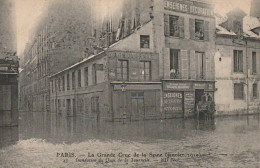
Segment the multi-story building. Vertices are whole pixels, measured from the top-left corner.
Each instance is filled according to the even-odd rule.
[[[79,2],[75,3],[71,1],[60,1],[51,3],[45,12],[47,15],[42,17],[40,22],[31,35],[31,39],[26,48],[23,55],[23,64],[21,64],[22,71],[20,77],[20,109],[24,111],[50,111],[49,99],[50,97],[49,75],[57,72],[85,58],[91,51],[87,49],[89,40],[92,36],[89,26],[91,23],[89,19],[90,15],[86,10],[88,6]]]
[[[228,13],[225,19],[222,18],[218,19],[216,38],[215,74],[216,80],[216,93],[215,98],[217,114],[225,114],[229,115],[234,114],[243,114],[259,112],[260,104],[259,94],[260,64],[260,38],[259,34],[260,26],[260,21],[256,17],[248,16],[242,11],[239,9],[235,9]]]
[[[126,13],[119,20],[119,26],[112,41],[118,41],[113,44],[109,43],[108,48],[105,48],[103,52],[89,57],[62,71],[51,76],[51,93],[52,111],[69,114],[70,115],[85,114],[94,118],[102,118],[110,120],[114,120],[126,118],[131,120],[150,119],[185,117],[192,116],[196,103],[201,100],[202,95],[206,94],[214,98],[215,85],[214,78],[215,32],[215,19],[212,5],[207,3],[195,1],[161,0],[153,1],[147,0],[136,3],[137,7],[133,6],[134,11],[134,15]],[[105,31],[105,41],[112,37],[108,34],[114,34],[109,31]],[[141,20],[141,22],[136,22],[136,20]],[[130,23],[134,23],[132,27]]]
[[[15,9],[15,5],[13,0],[0,0],[0,126],[18,126],[18,84],[17,80],[18,72],[19,62],[18,58],[16,54],[16,30]]]

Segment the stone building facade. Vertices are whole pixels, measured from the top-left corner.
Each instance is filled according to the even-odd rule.
[[[15,5],[15,1],[11,0],[0,0],[0,126],[18,126],[18,83],[17,79],[18,75],[19,60],[16,54],[17,49],[16,36],[16,28]]]
[[[21,64],[22,71],[19,79],[20,83],[20,110],[25,111],[50,111],[50,96],[49,75],[57,72],[79,61],[88,56],[91,51],[87,50],[88,44],[93,35],[89,26],[92,22],[89,22],[90,14],[84,11],[89,7],[81,1],[74,3],[71,1],[61,1],[59,2],[54,2],[49,5],[45,12],[47,15],[42,16],[38,25],[31,34],[31,40],[27,45],[23,54]]]
[[[143,1],[138,4],[148,11],[147,15],[139,16],[141,20],[145,20],[140,25],[128,30],[122,32],[130,32],[120,38],[123,38],[106,48],[104,52],[84,60],[50,77],[54,86],[64,84],[70,85],[69,91],[63,90],[51,93],[52,109],[57,111],[70,114],[74,110],[76,116],[79,111],[87,112],[94,118],[104,118],[110,120],[119,120],[125,118],[131,120],[188,117],[193,115],[195,105],[201,98],[204,93],[209,94],[213,99],[215,90],[214,75],[215,33],[215,19],[213,13],[213,8],[209,3],[159,0],[157,1]],[[72,81],[78,81],[80,76],[80,86],[85,79],[84,70],[88,66],[88,79],[96,79],[92,75],[99,79],[98,74],[100,72],[100,83],[94,84],[92,80],[92,86],[84,87],[71,93]],[[120,19],[120,25],[116,34],[120,34],[125,27],[129,22],[134,23],[135,17],[125,18]],[[93,65],[97,66],[99,70],[93,73]],[[61,97],[73,97],[66,100]]]
[[[260,50],[260,38],[257,31],[260,27],[260,23],[258,19],[251,16],[247,16],[243,11],[236,9],[227,14],[227,18],[218,23],[217,27],[216,40],[215,70],[216,87],[217,89],[215,97],[217,114],[219,115],[246,114],[259,112],[260,105],[259,92],[259,88]]]

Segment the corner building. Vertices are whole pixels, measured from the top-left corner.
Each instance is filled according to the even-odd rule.
[[[159,0],[153,1],[149,0],[141,1],[136,1],[139,7],[132,7],[133,10],[139,9],[132,15],[125,14],[117,22],[113,18],[114,23],[120,23],[118,28],[112,28],[115,32],[107,29],[104,33],[105,41],[112,41],[102,52],[88,57],[81,61],[55,74],[50,77],[51,95],[51,111],[68,115],[82,115],[94,119],[103,119],[115,121],[124,119],[131,120],[158,119],[179,118],[193,116],[195,105],[201,98],[204,93],[208,93],[213,99],[215,90],[214,75],[215,36],[215,20],[213,12],[213,6],[207,3],[186,0],[180,1]],[[116,39],[110,34],[116,34]],[[113,38],[109,40],[105,38]]]
[[[194,108],[196,103],[200,101],[203,94],[208,94],[214,99],[215,84],[214,79],[214,64],[215,42],[215,27],[214,8],[211,4],[193,1],[163,0],[165,1],[154,1],[154,26],[155,28],[156,50],[159,54],[159,72],[162,83],[162,103],[164,118],[186,117],[194,115]]]

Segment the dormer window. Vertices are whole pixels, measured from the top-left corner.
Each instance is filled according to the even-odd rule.
[[[233,27],[234,33],[238,34],[236,35],[241,35],[242,33],[242,25],[240,21],[234,20],[233,23]]]

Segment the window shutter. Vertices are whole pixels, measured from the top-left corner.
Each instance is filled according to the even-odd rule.
[[[169,15],[165,14],[164,15],[164,32],[165,36],[169,36]]]
[[[180,37],[183,38],[184,38],[184,17],[179,17],[178,24],[180,33]]]
[[[210,22],[206,21],[204,23],[204,39],[207,41],[209,41],[209,23]]]
[[[190,29],[190,39],[195,39],[195,20],[190,18],[189,20],[189,24],[191,25],[189,25]]]

